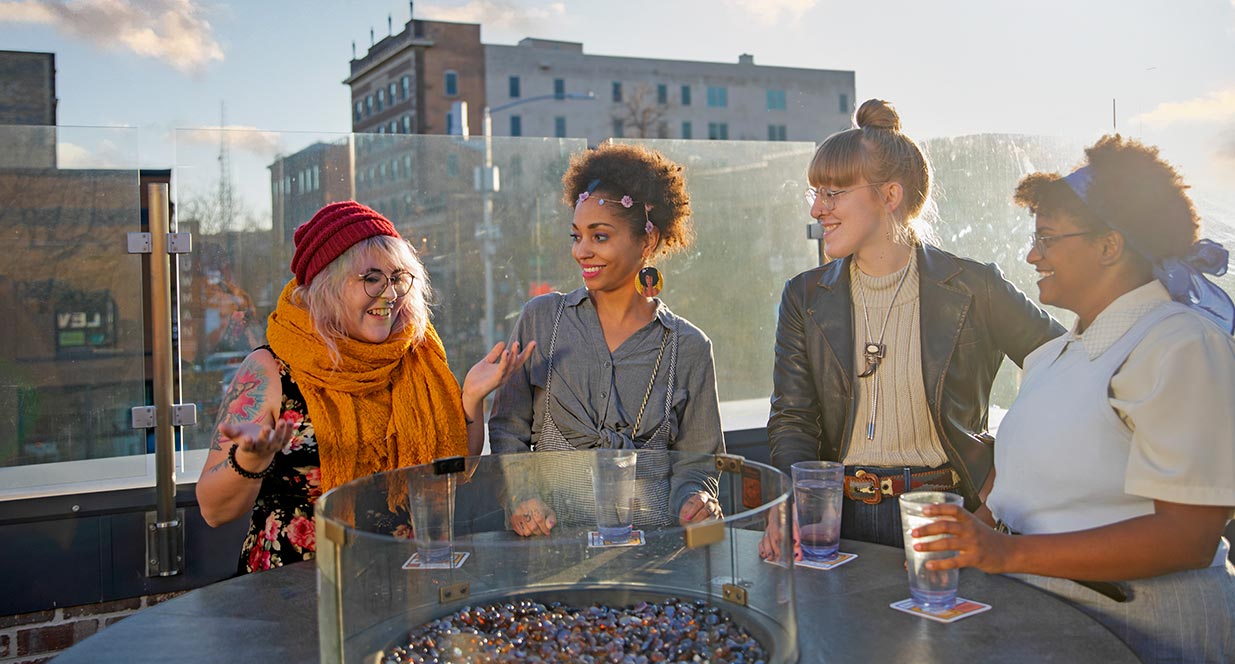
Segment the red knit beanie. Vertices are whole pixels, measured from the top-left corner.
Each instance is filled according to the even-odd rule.
[[[390,221],[374,210],[355,201],[343,201],[326,205],[315,214],[312,219],[298,227],[293,234],[295,252],[290,266],[300,286],[308,286],[317,274],[340,255],[357,243],[374,236],[385,235],[397,238],[401,237]]]

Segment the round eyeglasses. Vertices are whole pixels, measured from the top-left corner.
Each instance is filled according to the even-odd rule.
[[[808,187],[804,193],[806,201],[812,207],[817,199],[822,198],[823,206],[828,210],[834,210],[837,197],[859,189],[871,187],[877,187],[887,182],[879,182],[855,186],[846,189],[838,190],[831,190],[824,187]]]
[[[370,298],[378,298],[384,295],[388,288],[393,288],[396,297],[402,297],[409,292],[414,280],[414,276],[410,272],[398,271],[388,275],[378,270],[371,270],[357,276],[362,281],[365,292]]]

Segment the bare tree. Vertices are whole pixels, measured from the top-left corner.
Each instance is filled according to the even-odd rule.
[[[665,125],[663,121],[671,107],[668,103],[660,103],[655,89],[647,83],[640,83],[626,96],[612,117],[615,123],[621,122],[623,127],[631,130],[630,136],[640,138],[663,138]]]

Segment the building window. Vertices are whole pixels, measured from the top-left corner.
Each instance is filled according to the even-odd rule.
[[[445,89],[445,95],[452,97],[458,95],[458,75],[456,71],[452,70],[445,71],[444,85]]]
[[[388,94],[391,105],[395,103],[397,91],[397,84],[393,81],[389,83],[388,90]]]
[[[709,122],[708,129],[708,136],[709,140],[728,140],[728,128],[727,123],[715,122]]]
[[[404,172],[410,177],[411,173],[412,163],[411,156],[406,154],[403,158]]]
[[[839,97],[839,111],[843,113],[847,113],[851,112],[848,95],[842,92]]]
[[[450,135],[454,134],[454,122],[453,113],[447,112],[446,116],[445,125],[445,134]]]
[[[376,94],[376,99],[375,110],[380,113],[383,109],[384,103],[384,90],[379,89]]]
[[[616,138],[620,138],[624,136],[624,121],[620,118],[614,118],[612,125],[612,137]]]
[[[510,119],[510,136],[522,136],[521,116],[517,115],[512,115]]]
[[[688,85],[681,85],[681,104],[684,106],[691,106],[691,87]]]
[[[313,190],[316,191],[320,189],[320,167],[315,165],[313,168],[312,175]]]
[[[787,129],[786,125],[781,124],[779,125],[768,125],[768,141],[787,141]]]
[[[561,78],[554,78],[554,94],[557,99],[563,99],[565,96],[565,80]]]
[[[616,103],[622,101],[622,85],[620,81],[613,81],[612,84],[612,101]]]
[[[412,134],[411,124],[411,120],[410,115],[405,115],[402,117],[403,133],[408,134]]]
[[[688,121],[684,121],[681,125],[681,139],[692,139],[692,123]]]
[[[379,166],[379,183],[383,183],[386,181],[387,171],[386,164],[382,162]]]
[[[355,104],[355,120],[358,121],[363,117],[364,106],[363,102],[358,100]]]
[[[401,100],[407,100],[410,95],[410,75],[404,75],[401,79]]]
[[[767,110],[787,110],[785,90],[776,90],[770,89],[766,91]]]
[[[368,116],[372,114],[373,110],[373,99],[372,95],[366,95],[365,100],[365,115]]]
[[[716,86],[708,86],[707,91],[707,107],[722,108],[727,107],[727,88]]]
[[[449,177],[457,177],[459,174],[459,160],[458,155],[454,153],[447,154],[446,167],[446,172]]]
[[[555,137],[563,138],[566,137],[566,118],[563,116],[556,116],[554,120],[555,130]]]
[[[657,89],[657,103],[661,105],[668,105],[668,86],[665,84],[658,84]]]
[[[395,134],[399,133],[399,125],[397,120],[391,120],[389,124],[388,133]]]
[[[509,76],[509,96],[512,98],[518,98],[521,96],[520,85],[520,80],[519,76]]]
[[[392,159],[390,163],[390,171],[392,178],[397,180],[400,177],[398,159]]]

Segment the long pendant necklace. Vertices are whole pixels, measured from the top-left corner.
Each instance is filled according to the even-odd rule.
[[[870,416],[867,426],[866,436],[867,440],[873,440],[874,436],[879,392],[879,378],[877,373],[881,360],[886,356],[886,347],[883,342],[893,306],[913,264],[907,265],[895,289],[881,328],[877,342],[867,341],[864,346],[863,351],[866,367],[858,376],[860,378],[873,377]],[[867,335],[871,332],[868,309],[860,275],[857,279],[859,297],[862,302],[864,319]]]

